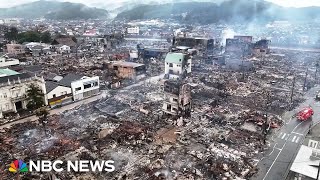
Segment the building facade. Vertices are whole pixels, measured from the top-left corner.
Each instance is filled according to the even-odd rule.
[[[48,105],[51,107],[61,106],[65,104],[71,103],[72,101],[73,96],[72,95],[71,87],[64,86],[56,82],[48,81],[46,81],[46,92],[47,90],[46,98],[48,102]]]
[[[6,76],[0,77],[0,108],[1,110],[0,114],[0,118],[2,118],[4,114],[9,113],[15,113],[21,111],[19,110],[27,109],[27,91],[30,85],[33,84],[37,86],[41,89],[44,94],[46,93],[45,82],[43,78],[42,77],[32,76],[28,75],[30,74],[11,73],[13,74],[9,74]],[[44,97],[45,104],[47,105],[47,101]]]
[[[174,53],[170,52],[172,53],[168,53],[165,59],[165,76],[169,79],[177,79],[182,77],[183,80],[183,77],[181,76],[185,76],[190,73],[191,73],[191,59],[189,56],[189,55],[182,53]]]
[[[164,84],[164,101],[162,109],[165,114],[167,114],[175,116],[189,117],[191,114],[191,89],[190,85],[187,84],[182,81],[172,80],[166,80]]]
[[[99,93],[100,85],[99,78],[98,76],[92,77],[87,77],[85,76],[80,79],[72,82],[71,83],[71,88],[73,96],[73,100],[76,101],[90,97],[98,94]]]

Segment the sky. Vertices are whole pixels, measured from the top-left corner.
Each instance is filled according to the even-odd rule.
[[[282,6],[289,7],[299,7],[316,6],[320,6],[320,0],[265,0]],[[112,0],[114,1],[108,0],[57,0],[60,1],[65,1],[81,3],[85,4],[89,6],[93,6],[98,7],[103,4],[105,6],[111,5],[116,7],[128,1],[132,1],[139,2],[138,0]],[[5,8],[15,6],[21,4],[32,2],[38,0],[0,0],[0,8]],[[161,0],[153,0],[156,1],[163,1]],[[212,0],[213,2],[216,0]]]

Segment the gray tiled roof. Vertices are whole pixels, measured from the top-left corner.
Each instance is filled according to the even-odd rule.
[[[81,79],[83,76],[84,75],[73,74],[69,74],[67,75],[62,79],[59,81],[59,84],[61,84],[68,87],[71,87],[71,82],[74,81]]]

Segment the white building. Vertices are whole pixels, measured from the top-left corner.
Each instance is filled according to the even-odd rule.
[[[98,76],[92,77],[87,77],[85,76],[78,80],[71,82],[71,87],[74,101],[77,101],[86,98],[90,97],[99,93],[99,78]]]
[[[54,107],[58,105],[63,105],[72,102],[72,98],[73,98],[72,94],[71,87],[65,86],[56,82],[50,81],[46,81],[45,86],[46,84],[46,89],[47,95],[46,93],[46,98],[50,107]]]
[[[17,59],[2,57],[0,57],[0,67],[7,67],[12,66],[19,65],[19,60]]]
[[[37,86],[41,89],[44,94],[46,93],[45,83],[44,79],[36,76],[32,76],[26,73],[22,74],[19,73],[9,69],[0,69],[0,118],[2,118],[3,114],[15,112],[19,112],[19,111],[27,108],[27,91],[30,85],[33,84]],[[47,101],[44,97],[45,104],[47,105]]]
[[[129,27],[131,28],[127,28],[127,33],[130,34],[139,34],[140,30],[139,27]]]
[[[172,53],[168,53],[165,59],[165,76],[170,79],[176,79],[191,72],[191,59],[189,55],[182,53],[174,53],[170,52]]]
[[[59,53],[70,53],[71,51],[71,50],[70,46],[64,45],[63,45],[59,47],[58,48]]]

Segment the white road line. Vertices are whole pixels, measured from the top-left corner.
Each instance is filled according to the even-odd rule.
[[[264,180],[265,180],[268,175],[268,174],[277,160],[283,149],[287,143],[289,141],[286,141],[282,147],[281,148],[281,149],[273,162],[269,168],[263,179]],[[296,126],[292,131],[292,132],[301,124],[303,123],[301,122],[297,125]],[[297,140],[296,141],[297,143]]]
[[[292,142],[295,142],[295,139],[298,137],[294,136],[292,140]]]
[[[298,143],[300,138],[299,136],[296,140],[296,143]]]
[[[287,141],[290,135],[288,134],[287,133],[285,140]]]
[[[299,135],[303,136],[305,135],[300,133],[294,132],[291,133]]]
[[[280,137],[281,137],[283,133],[284,132],[279,132],[281,133],[277,136]]]
[[[284,133],[281,138],[282,139],[284,139],[286,135],[286,133]]]

